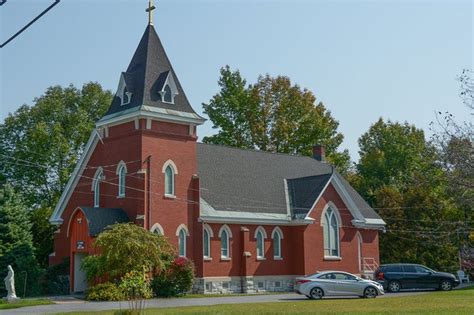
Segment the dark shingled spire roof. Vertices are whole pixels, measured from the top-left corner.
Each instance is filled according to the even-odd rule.
[[[188,101],[158,36],[152,24],[148,25],[142,37],[130,63],[126,71],[122,73],[127,87],[127,91],[132,93],[132,97],[130,103],[125,105],[121,105],[121,99],[116,95],[106,115],[114,114],[134,108],[140,109],[141,105],[149,106],[181,112],[189,113],[197,115]],[[165,103],[161,101],[161,97],[159,93],[166,78],[170,72],[174,79],[177,89],[178,94],[174,97],[174,104]]]

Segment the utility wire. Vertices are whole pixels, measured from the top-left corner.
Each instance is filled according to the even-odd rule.
[[[14,39],[24,31],[28,28],[45,14],[60,2],[60,0],[55,0],[55,2],[48,7],[42,12],[16,33],[7,40],[2,44],[0,44],[0,48],[2,48]],[[3,1],[0,5],[2,5],[6,3],[6,0],[3,0]]]

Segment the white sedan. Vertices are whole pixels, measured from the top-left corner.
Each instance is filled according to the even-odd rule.
[[[381,284],[371,280],[361,278],[349,273],[341,271],[326,271],[295,279],[295,292],[306,296],[311,299],[320,299],[324,296],[356,296],[368,298],[375,298],[376,296],[384,294],[384,290]]]

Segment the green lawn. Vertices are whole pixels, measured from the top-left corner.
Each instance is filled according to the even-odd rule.
[[[324,299],[320,301],[312,301],[308,300],[300,301],[286,302],[243,304],[234,304],[194,307],[186,307],[163,309],[149,309],[145,314],[240,314],[351,314],[453,314],[474,314],[474,287],[469,289],[446,292],[438,292],[402,297],[381,298],[373,299]],[[98,313],[66,313],[77,315],[94,314]],[[99,313],[102,314],[113,315],[113,311]]]
[[[5,301],[0,299],[0,310],[11,309],[29,306],[54,304],[49,300],[47,299],[22,299],[14,303],[8,303]]]

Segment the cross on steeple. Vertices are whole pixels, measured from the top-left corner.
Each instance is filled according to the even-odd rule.
[[[149,23],[147,24],[152,25],[153,25],[153,15],[152,11],[156,9],[156,8],[153,4],[153,0],[149,0],[148,8],[144,11],[148,12]]]

